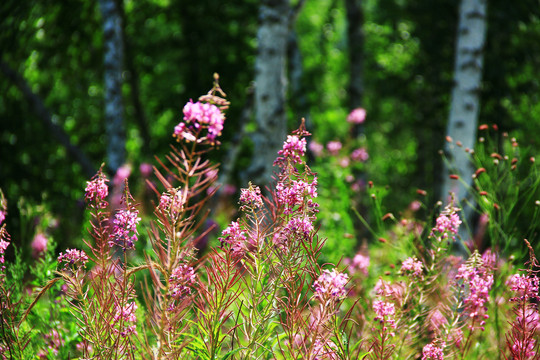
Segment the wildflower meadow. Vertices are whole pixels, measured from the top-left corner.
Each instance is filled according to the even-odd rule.
[[[218,164],[211,161],[211,152],[219,150],[219,138],[227,123],[225,116],[229,104],[217,81],[209,93],[184,105],[182,118],[171,131],[172,145],[168,154],[158,154],[154,163],[146,167],[145,197],[139,200],[124,176],[109,178],[103,167],[79,189],[84,194],[87,222],[86,231],[77,248],[57,249],[53,241],[37,237],[32,245],[37,255],[30,261],[24,261],[5,223],[0,231],[0,359],[326,359],[432,359],[540,359],[539,265],[533,248],[540,207],[538,167],[533,157],[522,155],[518,141],[488,125],[480,126],[480,142],[476,150],[465,149],[476,169],[470,191],[475,197],[469,204],[480,215],[476,232],[469,238],[463,238],[461,230],[470,228],[459,200],[452,197],[428,209],[425,190],[418,189],[409,207],[399,214],[385,213],[384,203],[391,200],[391,191],[363,176],[363,170],[369,155],[367,147],[355,140],[319,144],[302,121],[284,140],[274,162],[274,182],[265,189],[250,181],[232,201],[235,211],[219,205]],[[365,109],[356,109],[345,120],[352,126],[366,121]],[[15,200],[7,193],[1,195],[0,224],[8,216],[6,202]],[[351,234],[356,230],[365,235],[357,243]],[[316,158],[307,165],[308,150]],[[330,211],[343,214],[336,222]]]

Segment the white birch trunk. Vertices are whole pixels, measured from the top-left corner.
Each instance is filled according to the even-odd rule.
[[[122,78],[123,60],[124,52],[122,38],[121,13],[115,0],[99,0],[100,8],[102,16],[104,37],[104,50],[105,116],[107,139],[107,151],[108,165],[111,170],[115,172],[125,161],[125,133],[123,119],[123,115],[124,111],[122,97]]]
[[[473,149],[476,142],[479,109],[480,110],[479,98],[482,78],[483,56],[486,33],[486,22],[487,0],[461,0],[457,33],[455,66],[454,73],[454,86],[451,98],[451,105],[447,130],[447,135],[452,138],[452,142],[447,142],[445,150],[449,163],[445,168],[444,173],[442,192],[444,203],[448,203],[452,192],[456,201],[463,209],[462,218],[469,221],[472,211],[471,207],[466,205],[465,199],[472,201],[467,189],[472,183],[472,176],[475,170],[465,149]],[[459,175],[459,180],[449,178],[450,173]],[[455,145],[458,141],[462,143],[462,147]],[[466,236],[466,232],[459,234]],[[462,230],[467,231],[463,225]],[[467,239],[462,236],[463,241]]]
[[[254,147],[254,153],[250,167],[247,171],[246,176],[249,180],[262,187],[270,182],[274,171],[273,162],[286,139],[287,131],[287,121],[285,109],[287,40],[289,32],[289,17],[290,9],[288,0],[263,0],[259,12],[259,27],[257,35],[258,45],[258,50],[255,67],[255,113],[257,129],[253,135]]]

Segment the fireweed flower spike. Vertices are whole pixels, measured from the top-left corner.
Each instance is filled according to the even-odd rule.
[[[346,296],[347,292],[345,286],[348,281],[348,274],[339,273],[334,267],[331,271],[327,269],[323,271],[323,272],[315,282],[313,286],[315,290],[315,297],[323,303],[329,300],[338,300]]]
[[[208,143],[212,145],[216,144],[217,142],[216,138],[221,135],[221,131],[223,130],[223,125],[225,120],[225,116],[217,106],[212,104],[198,102],[194,103],[191,101],[184,106],[183,113],[184,113],[183,122],[181,122],[175,127],[173,136],[177,138],[177,141],[184,140],[187,142]],[[207,130],[205,136],[203,130]]]
[[[108,180],[100,169],[96,175],[89,181],[87,183],[85,190],[85,197],[90,206],[99,208],[103,209],[109,206],[105,200],[108,195],[108,188],[107,184]]]
[[[305,155],[307,143],[305,138],[301,138],[296,135],[288,135],[287,139],[284,144],[283,149],[278,151],[278,155],[280,155],[274,162],[274,166],[278,166],[282,168],[287,164],[287,161],[289,161],[293,164],[297,164],[302,162],[301,157]]]
[[[193,267],[189,266],[185,264],[181,264],[176,268],[173,271],[169,279],[170,289],[171,296],[176,300],[180,300],[185,297],[191,294],[191,287],[195,284],[196,276]]]
[[[135,302],[132,302],[122,307],[116,306],[116,313],[113,319],[114,331],[116,333],[120,333],[121,337],[126,337],[132,334],[137,334],[136,327],[137,317],[136,319],[135,313],[137,306]]]
[[[436,220],[436,225],[434,226],[430,235],[434,237],[439,241],[447,240],[449,236],[452,236],[452,239],[455,240],[455,235],[457,235],[459,226],[462,223],[457,212],[460,209],[453,207],[453,204],[449,204]]]
[[[444,352],[445,342],[442,342],[438,345],[435,341],[431,343],[424,346],[422,354],[422,360],[443,360],[444,358]]]
[[[260,188],[256,185],[252,185],[250,181],[248,189],[241,189],[240,202],[241,208],[246,210],[259,208],[263,206],[263,202]]]
[[[247,238],[245,233],[238,222],[232,222],[224,231],[223,229],[222,235],[219,239],[222,245],[227,244],[230,246],[230,249],[234,257],[238,257],[239,258],[243,256],[247,250]]]
[[[4,224],[0,229],[0,272],[4,272],[5,268],[4,263],[5,262],[4,255],[7,248],[10,244],[10,237],[6,229],[6,225]],[[3,278],[3,275],[0,273],[0,282]]]
[[[475,252],[468,261],[459,268],[456,277],[456,281],[462,280],[461,287],[468,290],[464,299],[464,313],[468,315],[472,322],[469,326],[470,330],[475,330],[475,324],[479,325],[481,330],[484,331],[485,319],[490,318],[487,314],[487,304],[489,300],[489,292],[494,282],[493,274],[491,274],[489,269],[484,266],[479,254]]]
[[[135,243],[138,239],[137,234],[138,234],[137,225],[141,219],[138,216],[138,210],[119,210],[115,215],[113,222],[113,230],[109,242],[110,247],[117,245],[125,250],[134,249]]]
[[[423,263],[415,258],[411,258],[411,257],[403,261],[402,265],[401,270],[400,269],[401,274],[406,275],[417,278],[422,278],[423,270]]]
[[[58,263],[63,263],[63,269],[65,270],[69,269],[76,270],[85,267],[88,260],[88,256],[86,254],[83,250],[73,249],[67,249],[65,254],[61,253],[58,258]]]

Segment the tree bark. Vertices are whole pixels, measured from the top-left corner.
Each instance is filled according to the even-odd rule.
[[[462,208],[462,219],[469,220],[473,210],[466,202],[473,203],[468,189],[472,183],[472,176],[475,170],[465,149],[473,149],[476,143],[478,116],[480,107],[479,96],[482,80],[483,58],[486,30],[487,0],[461,0],[459,11],[459,19],[457,31],[454,76],[454,87],[452,92],[450,112],[447,127],[447,135],[453,140],[446,142],[445,153],[449,163],[445,166],[442,191],[443,202],[448,203],[451,198],[450,194],[453,193],[456,201]],[[459,175],[459,179],[450,179],[449,174]],[[463,233],[462,239],[467,241],[467,234]],[[455,145],[459,141],[461,146]]]
[[[362,106],[362,102],[364,90],[363,75],[364,55],[363,51],[364,45],[364,36],[363,29],[364,19],[361,0],[345,0],[347,19],[347,33],[349,64],[349,73],[350,77],[348,89],[349,103],[350,110],[357,108]]]
[[[263,0],[259,10],[259,26],[257,35],[258,43],[258,49],[255,67],[255,120],[258,128],[253,135],[254,147],[254,153],[250,167],[246,170],[244,182],[250,180],[262,187],[270,183],[272,178],[274,161],[286,138],[287,130],[287,121],[285,109],[286,83],[286,68],[287,40],[289,32],[289,16],[290,8],[288,0]]]
[[[114,173],[125,161],[125,133],[123,117],[124,111],[122,96],[122,75],[124,51],[123,47],[122,36],[121,14],[117,3],[113,0],[99,0],[100,8],[102,15],[104,39],[104,64],[105,70],[104,74],[105,92],[105,115],[107,138],[107,150],[108,166]]]
[[[51,115],[39,95],[33,93],[27,81],[18,73],[3,61],[0,61],[0,70],[21,92],[33,109],[37,116],[41,121],[49,130],[54,137],[59,141],[61,145],[65,147],[69,155],[81,165],[83,171],[88,178],[94,176],[97,170],[87,156],[81,149],[71,142],[69,135],[65,132],[63,128],[53,122]]]

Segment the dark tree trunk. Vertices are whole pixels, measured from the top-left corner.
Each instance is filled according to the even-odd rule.
[[[125,161],[125,131],[123,118],[124,110],[122,96],[122,75],[124,51],[122,37],[121,12],[115,0],[99,0],[100,8],[102,16],[104,39],[104,64],[105,70],[104,74],[105,90],[105,115],[107,138],[107,150],[108,166],[114,173]]]

